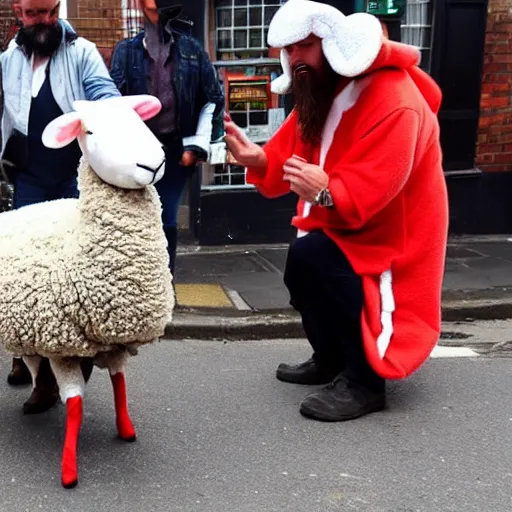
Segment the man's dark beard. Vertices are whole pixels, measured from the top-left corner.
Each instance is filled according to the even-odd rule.
[[[61,44],[62,36],[62,29],[60,24],[52,25],[39,24],[29,27],[24,27],[20,28],[17,38],[18,44],[23,47],[29,56],[33,54],[40,57],[48,57],[52,56]]]
[[[323,129],[333,100],[339,77],[328,65],[328,70],[323,74],[315,71],[308,66],[302,64],[295,68],[292,81],[292,91],[298,116],[299,125],[302,139],[307,143],[316,144],[320,143]]]

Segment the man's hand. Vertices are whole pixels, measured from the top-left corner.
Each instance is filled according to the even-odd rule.
[[[235,159],[241,166],[259,169],[263,172],[266,170],[268,162],[265,152],[261,147],[249,140],[239,127],[231,120],[230,116],[226,112],[224,119],[224,126],[226,133],[224,138],[229,150]]]
[[[298,195],[302,199],[309,202],[313,202],[319,192],[327,188],[329,181],[328,176],[323,169],[316,165],[310,164],[303,159],[297,156],[293,156],[292,158],[288,159],[283,167],[284,173],[284,180],[290,181],[290,190]]]
[[[196,154],[192,151],[187,150],[183,152],[182,158],[180,162],[180,165],[186,167],[190,167],[194,166],[198,163],[198,159]]]

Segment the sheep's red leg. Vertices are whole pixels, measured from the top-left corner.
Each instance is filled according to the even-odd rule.
[[[77,459],[77,448],[78,438],[82,420],[82,400],[81,396],[76,396],[71,398],[67,399],[66,404],[67,410],[65,439],[62,460],[62,485],[66,488],[72,488],[76,486],[78,482]]]
[[[136,433],[128,412],[126,386],[125,377],[123,372],[119,372],[111,376],[111,380],[113,385],[116,414],[116,423],[119,436],[123,440],[132,442],[136,440]]]
[[[85,388],[85,381],[80,366],[80,359],[50,358],[49,361],[57,382],[61,399],[67,408],[64,447],[62,457],[61,473],[62,485],[66,488],[70,488],[75,487],[78,481],[77,462],[77,450],[78,438],[82,420],[83,399]]]

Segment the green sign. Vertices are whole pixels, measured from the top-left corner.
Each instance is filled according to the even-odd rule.
[[[401,15],[404,11],[406,2],[403,0],[368,0],[367,5],[366,12],[378,16],[384,16]]]

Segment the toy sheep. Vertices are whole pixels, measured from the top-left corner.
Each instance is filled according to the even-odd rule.
[[[161,204],[153,184],[163,177],[165,157],[160,143],[143,122],[157,114],[161,108],[160,102],[152,96],[131,96],[94,102],[78,101],[74,103],[75,112],[64,114],[49,124],[43,134],[44,145],[58,149],[78,138],[83,155],[79,170],[80,199],[66,199],[33,205],[0,215],[0,343],[15,356],[23,356],[35,381],[41,357],[48,357],[58,385],[61,399],[67,408],[66,429],[62,462],[62,485],[67,488],[74,487],[78,482],[76,454],[85,384],[80,367],[81,357],[93,357],[97,366],[109,369],[114,391],[117,429],[120,438],[129,441],[135,440],[135,432],[128,413],[124,372],[127,358],[133,347],[151,342],[162,336],[172,314],[174,299],[165,238],[161,220]]]

